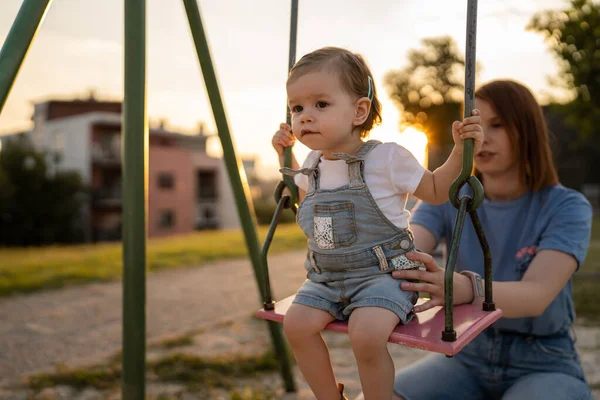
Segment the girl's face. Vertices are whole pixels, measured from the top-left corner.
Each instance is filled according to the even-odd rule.
[[[477,169],[483,176],[493,177],[508,174],[519,174],[519,166],[517,162],[517,158],[512,148],[509,135],[503,123],[496,114],[491,104],[484,100],[475,98],[475,108],[479,109],[481,113],[481,118],[484,135],[484,141],[481,150],[475,156],[474,162]]]
[[[338,77],[333,73],[326,71],[316,71],[304,74],[288,83],[287,90],[289,106],[292,114],[292,131],[299,141],[313,150],[320,150],[326,158],[332,158],[331,153],[336,152],[350,152],[362,143],[360,139],[360,132],[355,132],[357,117],[363,111],[354,98],[342,87]]]

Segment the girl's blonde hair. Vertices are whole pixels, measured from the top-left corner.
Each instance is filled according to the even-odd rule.
[[[335,72],[339,77],[342,87],[350,94],[360,97],[369,97],[371,100],[371,105],[368,116],[364,123],[360,127],[360,135],[361,139],[367,138],[371,130],[382,121],[381,114],[381,104],[378,98],[372,74],[370,70],[362,56],[344,49],[335,47],[325,47],[307,54],[302,57],[294,66],[290,71],[288,77],[288,83],[307,73],[325,69]],[[369,93],[369,81],[371,81],[371,93]]]

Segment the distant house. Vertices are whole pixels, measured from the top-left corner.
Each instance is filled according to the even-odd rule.
[[[121,145],[122,123],[122,103],[90,99],[65,101],[52,100],[34,104],[33,130],[19,134],[28,136],[36,148],[48,152],[50,172],[58,170],[73,170],[79,172],[83,180],[91,189],[90,200],[82,212],[86,223],[86,239],[91,242],[120,239],[122,220],[122,152]],[[148,236],[153,237],[187,233],[202,229],[232,229],[240,226],[237,210],[223,159],[209,156],[206,151],[207,137],[201,128],[195,136],[169,131],[162,124],[158,127],[151,127],[149,131],[148,206]],[[254,160],[247,160],[244,165],[253,166]],[[9,135],[2,140],[11,140]]]

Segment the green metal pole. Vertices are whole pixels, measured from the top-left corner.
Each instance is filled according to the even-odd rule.
[[[253,207],[247,182],[242,181],[240,173],[243,167],[241,163],[237,157],[218,83],[201,17],[199,8],[196,0],[183,0],[200,65],[203,75],[224,155],[225,162],[235,198],[239,217],[244,231],[246,243],[249,252],[258,286],[262,305],[265,300],[261,289],[264,285],[264,279],[262,271],[261,254],[258,242],[255,219],[250,207]],[[275,349],[278,356],[283,380],[287,391],[296,391],[286,344],[280,324],[268,321],[269,327]]]
[[[290,31],[289,57],[288,68],[288,72],[292,69],[296,62],[297,38],[298,14],[298,0],[292,0],[291,4]],[[283,180],[286,184],[291,195],[291,204],[292,206],[298,203],[299,196],[298,188],[295,183],[293,177],[287,175],[283,175]],[[291,167],[292,157],[292,147],[286,147],[284,153],[284,167]],[[286,103],[286,123],[291,127],[291,111]]]
[[[15,20],[11,28],[0,53],[0,113],[1,113],[6,101],[23,61],[49,7],[51,0],[25,0],[22,4]]]
[[[143,400],[145,396],[145,306],[146,234],[148,139],[148,131],[146,110],[146,0],[125,0],[124,90],[123,131],[123,223],[123,360],[122,398],[129,400]]]

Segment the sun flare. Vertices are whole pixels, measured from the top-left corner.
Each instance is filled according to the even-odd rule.
[[[428,139],[426,134],[414,128],[410,127],[401,132],[396,131],[392,129],[386,129],[387,127],[382,125],[372,131],[371,138],[386,142],[394,142],[399,144],[411,152],[423,167],[427,167],[427,149]]]

